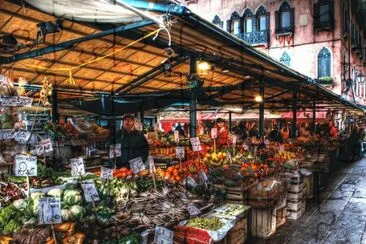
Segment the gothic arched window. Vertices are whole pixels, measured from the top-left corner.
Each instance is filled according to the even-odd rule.
[[[318,78],[325,77],[330,77],[331,75],[331,54],[328,48],[323,47],[318,54],[317,60],[318,62],[318,68],[317,66],[318,72]]]
[[[280,59],[280,62],[286,65],[286,66],[290,66],[291,62],[291,59],[287,52],[285,51],[282,55]]]

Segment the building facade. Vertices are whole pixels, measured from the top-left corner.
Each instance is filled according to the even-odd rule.
[[[227,0],[194,0],[188,6],[191,10],[211,22],[236,36],[256,48],[288,66],[312,78],[337,93],[352,101],[366,105],[366,85],[363,78],[366,71],[366,58],[364,33],[362,32],[363,23],[358,23],[355,15],[357,4],[352,0]]]

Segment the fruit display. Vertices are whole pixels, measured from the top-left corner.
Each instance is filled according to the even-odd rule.
[[[224,166],[230,164],[230,162],[228,158],[228,154],[225,152],[215,152],[211,153],[206,153],[205,158],[204,156],[203,160],[208,166],[212,166],[217,167]]]
[[[215,217],[207,217],[209,218],[197,217],[199,218],[194,218],[189,220],[189,222],[185,225],[188,227],[192,227],[207,230],[214,231],[219,229],[222,228],[223,224],[220,219],[221,218]]]
[[[269,175],[271,172],[268,165],[267,164],[251,162],[247,162],[249,163],[243,163],[241,166],[241,170],[245,176],[256,177],[260,177]]]
[[[206,165],[199,160],[189,160],[182,163],[182,168],[179,164],[172,166],[170,166],[164,170],[164,169],[161,168],[157,169],[157,175],[161,177],[161,178],[173,183],[180,182],[189,176],[193,176],[196,177],[199,171],[202,170],[203,172],[207,172],[207,168]]]

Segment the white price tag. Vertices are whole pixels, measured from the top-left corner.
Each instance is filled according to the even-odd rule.
[[[23,144],[27,143],[29,139],[31,136],[31,132],[25,131],[17,131],[19,132],[15,132],[15,134],[14,138],[18,143]]]
[[[232,156],[230,152],[228,151],[226,155],[227,159],[228,160],[231,165],[232,163]]]
[[[159,244],[173,244],[174,232],[166,228],[157,226],[155,229],[155,234],[154,243]]]
[[[212,139],[216,139],[217,138],[218,130],[217,128],[212,128],[211,131],[211,137]]]
[[[200,170],[199,173],[199,177],[202,182],[205,183],[207,182],[208,178],[206,174],[203,170]]]
[[[184,159],[185,157],[185,148],[183,147],[176,147],[176,158],[179,159]]]
[[[110,145],[110,150],[109,155],[110,153],[110,158],[120,157],[121,155],[121,144],[116,144],[114,145]]]
[[[155,173],[156,169],[155,167],[154,158],[151,156],[148,157],[149,169],[150,173]]]
[[[187,207],[187,211],[189,212],[190,216],[196,216],[200,214],[201,213],[199,209],[195,206],[193,204],[189,204]]]
[[[232,135],[232,144],[236,145],[237,141],[237,136],[236,135]]]
[[[36,152],[38,156],[43,155],[41,154],[52,152],[53,150],[52,143],[50,138],[43,140],[36,146]]]
[[[103,167],[101,167],[101,171],[100,178],[105,179],[112,179],[113,177],[113,170],[109,168]]]
[[[51,197],[40,198],[40,202],[39,223],[42,224],[57,224],[62,223],[61,207],[61,203],[59,198]]]
[[[15,175],[18,176],[37,176],[37,157],[33,156],[17,155],[16,154],[15,161]]]
[[[134,174],[136,174],[145,169],[145,166],[143,161],[141,157],[139,157],[129,160],[130,167]]]
[[[3,129],[5,130],[0,130],[0,140],[9,140],[14,139],[15,135],[15,130],[11,129]]]
[[[284,145],[280,145],[279,150],[280,152],[284,152],[285,150],[285,149]]]
[[[195,138],[190,138],[190,139],[192,146],[192,150],[195,151],[200,151],[202,150],[199,138],[197,137],[193,137]]]
[[[81,185],[84,193],[84,195],[86,202],[92,202],[99,201],[100,199],[97,191],[93,180],[84,180],[86,181],[82,181]]]
[[[179,132],[180,131],[176,130],[174,132],[174,139],[176,143],[179,143],[179,138],[180,140],[179,136]]]
[[[74,159],[70,159],[71,167],[71,175],[75,177],[77,177],[85,174],[85,170],[84,163],[82,158],[72,158]]]

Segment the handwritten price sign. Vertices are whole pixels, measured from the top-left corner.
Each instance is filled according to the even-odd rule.
[[[85,174],[85,170],[84,163],[82,158],[72,158],[74,159],[70,159],[71,167],[71,172],[72,176],[77,177]]]
[[[97,191],[93,180],[84,180],[86,181],[82,181],[81,185],[84,193],[84,195],[86,202],[92,202],[99,201],[100,199]]]
[[[136,174],[145,169],[145,167],[144,162],[143,162],[141,157],[136,157],[138,158],[135,158],[129,161],[130,167],[134,174]]]
[[[14,139],[21,144],[23,144],[27,143],[31,136],[31,132],[25,131],[17,131],[19,132],[15,132]]]
[[[120,157],[121,155],[121,144],[116,144],[114,145],[110,145],[110,150],[109,155],[110,153],[110,158]]]
[[[148,157],[149,169],[150,173],[155,173],[156,169],[155,167],[154,158],[151,156]]]
[[[113,177],[113,170],[105,167],[101,167],[101,173],[100,177],[103,179],[112,179]]]
[[[192,147],[192,150],[195,151],[200,151],[202,150],[199,138],[197,137],[193,137],[195,138],[190,138],[191,143]]]
[[[9,97],[3,97],[1,101],[0,100],[0,105],[2,105],[4,107],[14,107],[18,106],[23,107],[25,106],[28,107],[32,105],[33,99],[28,97],[24,97],[13,96]]]
[[[14,139],[15,135],[15,130],[11,129],[3,129],[5,130],[0,130],[0,140],[10,140]]]
[[[51,197],[40,198],[40,202],[39,223],[42,224],[57,224],[62,223],[61,207],[61,203],[59,198]]]
[[[188,213],[189,211],[190,216],[196,216],[200,214],[201,212],[197,207],[192,204],[189,204],[186,209],[187,209]]]
[[[183,147],[176,147],[176,158],[179,159],[184,159],[185,157],[185,148]]]
[[[37,176],[37,157],[33,156],[17,155],[16,154],[15,161],[15,175],[18,176]]]
[[[39,156],[43,154],[48,153],[53,151],[52,143],[50,138],[43,140],[36,146],[36,154]]]
[[[155,230],[155,234],[154,243],[161,244],[173,244],[173,239],[174,235],[173,231],[170,230],[163,227],[156,227]]]
[[[218,132],[217,128],[212,128],[211,131],[211,137],[212,139],[216,139],[217,137]]]

